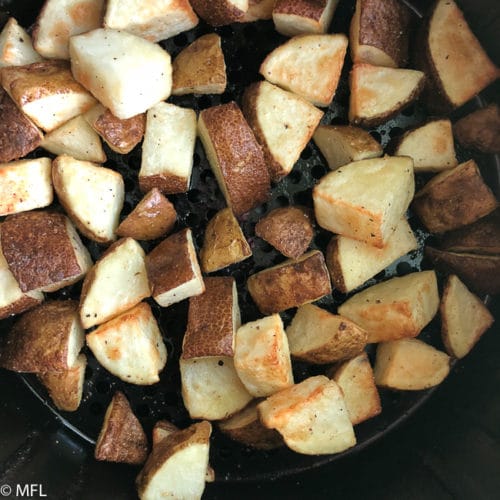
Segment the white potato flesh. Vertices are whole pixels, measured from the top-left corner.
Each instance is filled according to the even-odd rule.
[[[25,65],[41,61],[42,57],[34,50],[31,38],[28,34],[18,23],[15,18],[9,18],[0,34],[0,68],[7,66],[16,66]]]

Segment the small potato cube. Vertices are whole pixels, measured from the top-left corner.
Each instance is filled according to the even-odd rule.
[[[87,329],[105,322],[121,314],[139,303],[145,298],[149,297],[151,293],[147,275],[144,250],[133,238],[122,238],[109,247],[107,251],[103,253],[87,275],[84,281],[80,301],[80,316],[83,326]]]
[[[0,351],[0,365],[4,368],[18,372],[43,373],[50,371],[61,371],[74,367],[81,349],[84,343],[84,333],[78,317],[78,303],[72,300],[60,301],[51,300],[43,303],[30,311],[24,313],[2,340],[2,347]]]
[[[281,317],[277,314],[244,324],[236,331],[234,355],[234,364],[239,377],[250,394],[257,397],[268,396],[278,391],[290,386],[294,383],[288,343]]]
[[[366,131],[361,128],[350,126],[319,125],[313,136],[314,141],[325,158],[330,169],[334,170],[351,162],[366,159],[374,158],[382,156],[383,151],[381,145]]]
[[[415,172],[437,172],[449,169],[458,165],[455,150],[451,123],[449,119],[443,119],[439,120],[433,120],[421,126],[408,131],[398,140],[397,145],[394,151],[394,155],[399,156],[408,156],[413,159]]]
[[[193,28],[198,24],[198,19],[190,4],[189,0],[149,0],[146,6],[142,0],[108,0],[106,4],[106,12],[104,18],[104,27],[126,31],[154,42],[166,39]]]
[[[144,193],[155,187],[166,194],[180,193],[188,191],[191,176],[196,136],[196,114],[194,110],[183,108],[164,102],[160,102],[147,111],[147,119],[142,151],[141,168],[139,174],[140,188]]]
[[[218,212],[209,222],[205,231],[203,247],[200,252],[200,260],[203,271],[207,273],[215,272],[228,266],[242,261],[252,255],[251,249],[242,231],[240,226],[231,209],[227,207]]]
[[[190,0],[190,2],[199,16],[212,26],[218,26],[227,25],[236,22],[240,22],[247,12],[249,5],[249,0]]]
[[[116,116],[121,119],[127,119],[144,112],[157,103],[169,97],[171,91],[172,75],[170,55],[158,45],[126,32],[109,29],[97,29],[87,33],[72,37],[70,43],[71,68],[75,79],[91,92],[94,96]],[[139,79],[138,75],[148,76]]]
[[[398,390],[424,390],[439,384],[445,379],[449,372],[450,368],[448,355],[440,351],[418,339],[407,338],[380,343],[377,348],[376,361],[374,369],[375,382],[377,386]]]
[[[276,0],[272,13],[272,17],[277,31],[286,36],[292,36],[304,33],[325,33],[327,32],[334,13],[338,4],[338,0],[319,0],[314,1],[308,0]]]
[[[211,107],[200,112],[198,123],[198,133],[203,145],[210,164],[227,204],[233,211],[236,217],[240,217],[268,199],[270,188],[270,180],[268,170],[263,153],[250,127],[235,101],[230,103]]]
[[[209,33],[198,38],[179,53],[173,61],[173,76],[172,95],[199,94],[221,94],[225,91],[227,84],[226,66],[222,49],[220,36],[215,33]]]
[[[25,114],[21,112],[9,95],[0,87],[0,162],[7,162],[21,158],[37,148],[41,143],[43,136],[40,130],[29,120]]]
[[[33,31],[34,46],[39,54],[46,58],[53,59],[69,59],[69,40],[73,36],[101,27],[104,10],[105,0],[45,0],[44,4],[36,21]]]
[[[157,188],[152,188],[140,201],[130,214],[121,222],[116,231],[116,235],[133,238],[137,240],[150,240],[159,238],[171,232],[175,225],[177,217],[177,213],[174,206]]]
[[[258,406],[262,422],[266,427],[276,429],[282,436],[287,446],[298,453],[314,455],[337,453],[356,445],[356,439],[341,389],[335,382],[322,375],[307,378],[300,383],[283,390],[269,397]]]
[[[318,300],[331,292],[331,286],[330,279],[323,255],[320,251],[313,250],[304,254],[296,260],[288,260],[271,268],[265,269],[249,277],[247,281],[247,288],[262,314],[267,315],[283,311],[287,309]]]
[[[167,350],[163,341],[158,325],[149,305],[142,301],[140,304],[101,325],[86,336],[86,342],[100,364],[110,372],[125,382],[140,385],[151,385],[159,382],[159,374],[166,364],[167,358]]]
[[[200,295],[190,298],[189,305],[187,328],[183,339],[182,352],[183,359],[217,356],[234,356],[234,340],[235,334],[241,323],[235,279],[227,275],[219,277],[208,277],[204,279],[206,291]]]
[[[183,402],[191,418],[196,419],[218,420],[227,418],[242,409],[253,399],[239,378],[234,366],[233,358],[227,356],[179,359]]]
[[[206,475],[209,457],[210,437],[212,429],[210,422],[203,421],[169,436],[161,443],[154,447],[143,468],[136,479],[139,498],[143,500],[156,500],[162,498],[168,498],[196,500],[201,499],[205,487]]]
[[[0,68],[7,66],[20,66],[42,61],[42,57],[34,50],[31,38],[25,30],[20,26],[15,18],[10,17],[0,33]]]
[[[311,138],[323,115],[323,112],[301,97],[280,88],[266,81],[262,81],[250,85],[245,91],[243,98],[243,112],[264,152],[265,158],[272,180],[276,182],[290,173],[293,167]]]
[[[291,323],[286,330],[292,357],[308,362],[318,364],[327,364],[350,358],[358,354],[364,349],[367,339],[367,333],[348,319],[331,313],[313,304],[306,304],[299,307]]]
[[[347,293],[360,286],[401,257],[411,251],[417,249],[418,245],[416,238],[406,219],[402,218],[383,248],[378,248],[360,241],[340,235],[333,236],[328,245],[325,254],[326,263],[330,273],[333,285],[343,293]]]
[[[413,197],[415,184],[412,161],[409,157],[386,157],[358,161],[351,163],[324,176],[314,188],[313,197],[316,220],[320,226],[332,232],[358,240],[379,248],[383,248],[399,223]]]
[[[439,298],[436,275],[434,271],[423,271],[409,274],[403,277],[395,277],[367,288],[351,297],[338,308],[338,313],[351,320],[367,331],[369,343],[373,343],[417,336],[436,314],[439,307]]]
[[[119,222],[119,216],[123,206],[125,191],[124,182],[120,173],[87,161],[81,161],[66,155],[61,155],[53,161],[52,176],[55,190],[61,203],[70,217],[82,234],[91,239],[100,243],[109,243],[116,239],[115,232]]]
[[[52,292],[75,283],[83,278],[92,265],[91,257],[71,222],[67,217],[60,213],[41,211],[30,211],[7,217],[2,224],[1,249],[8,265],[22,292],[35,291]]]
[[[497,208],[498,203],[492,191],[484,181],[474,160],[470,160],[450,170],[446,170],[435,176],[419,191],[415,195],[412,207],[430,232],[440,233],[461,227],[472,223],[488,214]]]
[[[268,81],[300,96],[317,106],[324,107],[330,105],[335,94],[342,70],[348,42],[347,37],[342,34],[307,34],[292,38],[272,51],[263,62],[259,71]]]
[[[116,391],[107,409],[102,427],[95,446],[94,455],[97,460],[132,464],[136,465],[144,463],[148,454],[148,447],[147,438],[143,429],[138,419],[134,414],[126,397],[121,391]]]
[[[442,327],[442,337],[447,353],[457,358],[462,358],[468,354],[483,334],[494,323],[494,318],[482,301],[467,289],[457,276],[453,275],[447,279],[444,290],[440,308]]]
[[[312,216],[305,208],[294,206],[288,206],[275,209],[270,212],[257,222],[255,229],[255,234],[269,243],[281,253],[288,258],[296,259],[303,255],[308,248],[312,240],[313,236]]]
[[[1,81],[4,88],[19,108],[39,127],[47,132],[57,128],[70,119],[90,109],[97,101],[74,79],[67,61],[51,60],[31,64],[26,66],[8,67],[1,69]]]
[[[147,255],[146,262],[148,277],[151,284],[153,298],[160,306],[165,307],[193,296],[199,295],[205,291],[205,287],[198,261],[190,229],[186,228],[166,238]]]
[[[38,378],[42,384],[48,391],[50,397],[56,407],[60,410],[70,412],[76,411],[80,405],[82,397],[87,361],[84,354],[80,354],[77,359],[73,367],[60,371],[50,371],[38,374]]]
[[[260,420],[257,406],[261,400],[254,400],[242,410],[227,419],[219,422],[219,429],[232,439],[245,445],[258,449],[267,450],[277,448],[283,446],[283,440],[280,434],[276,430],[265,428]]]
[[[51,204],[53,200],[53,189],[51,175],[52,161],[48,158],[38,158],[29,160],[22,160],[6,163],[0,163],[0,216],[3,216],[31,210],[37,208],[45,207]]]
[[[352,425],[356,425],[381,413],[382,409],[380,401],[380,397],[375,383],[373,371],[368,358],[367,354],[364,352],[357,356],[343,363],[335,369],[332,378],[339,385],[343,392],[346,405]]]

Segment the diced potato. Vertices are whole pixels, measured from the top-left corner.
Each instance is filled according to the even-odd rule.
[[[235,333],[241,324],[240,313],[238,302],[238,297],[235,280],[229,276],[221,276],[217,277],[206,277],[204,281],[206,289],[203,294],[190,298],[187,325],[182,347],[182,359],[216,356],[233,356],[234,352]]]
[[[110,372],[125,382],[140,385],[151,385],[159,382],[159,374],[163,369],[167,360],[167,350],[157,323],[149,305],[142,301],[136,306],[101,325],[86,336],[86,342],[100,364]]]
[[[312,136],[324,113],[301,97],[280,88],[266,81],[262,81],[250,85],[245,91],[243,98],[243,112],[257,139],[262,146],[272,180],[277,181],[289,174],[304,149]]]
[[[78,303],[72,300],[60,301],[53,300],[45,302],[22,315],[2,340],[2,348],[0,352],[0,367],[19,372],[44,373],[48,371],[56,371],[65,370],[74,367],[81,349],[84,343],[84,332],[78,318]]]
[[[268,81],[300,96],[317,106],[323,107],[330,105],[335,94],[342,70],[348,42],[347,37],[342,34],[308,34],[294,37],[272,51],[261,64],[259,72]]]
[[[196,500],[201,499],[205,487],[206,475],[209,457],[210,437],[212,428],[210,423],[204,421],[195,424],[168,437],[153,450],[136,480],[139,498],[143,500],[156,500],[160,498],[168,498]]]
[[[147,5],[141,0],[108,0],[106,4],[106,12],[104,18],[104,27],[127,31],[150,41],[155,42],[166,39],[193,28],[198,24],[198,19],[190,4],[189,0],[148,0]]]
[[[67,62],[59,60],[50,60],[23,66],[5,67],[0,70],[2,85],[19,108],[39,127],[47,132],[57,128],[70,119],[86,111],[95,105],[96,101],[74,78]]]
[[[237,374],[250,394],[257,397],[268,396],[287,387],[291,386],[294,382],[288,343],[282,320],[277,313],[242,325],[236,332],[234,354],[234,364]]]
[[[69,59],[69,41],[71,37],[100,27],[103,19],[105,0],[46,0],[38,16],[33,31],[33,38],[34,46],[38,53],[47,58],[62,59]]]
[[[279,207],[271,211],[258,221],[255,227],[255,234],[269,243],[281,253],[288,258],[297,259],[307,250],[313,238],[312,216],[306,209],[296,206]]]
[[[460,9],[453,0],[437,0],[433,5],[430,13],[421,32],[421,46],[417,53],[417,65],[426,73],[427,81],[427,87],[424,96],[426,103],[433,113],[443,113],[460,106],[466,102],[499,77],[498,69],[485,52],[477,39],[470,29]]]
[[[221,94],[225,91],[227,84],[226,66],[221,45],[221,39],[219,35],[215,33],[209,33],[198,38],[179,53],[173,61],[173,74],[172,95],[199,94]]]
[[[233,211],[236,217],[240,217],[263,202],[267,201],[270,188],[270,180],[268,170],[263,153],[250,127],[235,101],[230,103],[211,107],[200,112],[198,123],[198,133],[203,145],[210,164],[227,204]]]
[[[304,33],[326,33],[328,29],[335,11],[338,4],[338,0],[321,0],[312,2],[309,0],[276,0],[272,14],[272,17],[277,31],[286,36],[292,36]]]
[[[121,391],[116,391],[107,409],[102,427],[97,440],[94,453],[95,459],[106,461],[132,464],[136,465],[141,464],[146,460],[148,453],[148,445],[146,436],[140,422],[134,414],[126,397]]]
[[[1,225],[2,236],[1,243],[2,251],[8,265],[22,292],[37,291],[53,292],[75,283],[83,278],[92,265],[92,261],[89,253],[69,219],[61,213],[41,211],[30,211],[7,217]]]
[[[268,450],[283,446],[283,440],[280,434],[275,430],[264,427],[260,419],[257,406],[261,400],[254,400],[242,410],[227,419],[219,422],[219,429],[232,439],[243,444],[257,449]]]
[[[153,298],[160,306],[165,307],[193,296],[199,295],[205,291],[205,287],[198,261],[190,229],[186,228],[166,238],[147,255],[146,262],[148,277],[151,284]]]
[[[378,386],[398,390],[424,390],[440,384],[448,375],[450,368],[448,355],[442,352],[418,339],[409,338],[379,343],[377,348],[376,361],[374,369],[375,382]]]
[[[87,161],[81,161],[66,155],[57,157],[53,162],[52,175],[55,190],[62,205],[81,233],[91,239],[100,243],[108,243],[116,239],[115,232],[119,222],[119,216],[123,206],[125,193],[124,181],[120,173]]]
[[[101,137],[113,151],[122,154],[127,154],[132,151],[143,138],[146,124],[146,116],[144,112],[127,119],[120,119],[113,115],[110,111],[100,104],[98,104],[83,115],[89,124]]]
[[[382,409],[380,401],[380,397],[375,383],[373,371],[368,358],[367,354],[364,352],[349,360],[344,362],[334,370],[332,377],[337,383],[343,391],[344,398],[351,422],[356,425],[381,413]]]
[[[171,91],[172,73],[170,55],[158,45],[126,32],[107,29],[97,29],[87,33],[72,37],[70,43],[71,68],[75,79],[91,92],[98,100],[120,119],[127,119],[144,112],[152,106],[169,97]],[[137,75],[147,75],[147,78],[138,78]]]
[[[408,60],[408,49],[410,34],[411,11],[404,3],[397,0],[357,0],[355,12],[350,25],[350,40],[351,56],[354,63],[366,63],[378,66],[396,67],[405,67]]]
[[[356,440],[341,388],[333,381],[322,375],[307,378],[300,383],[283,390],[269,397],[257,406],[263,423],[266,427],[275,429],[282,435],[287,446],[296,452],[311,455],[338,453],[356,445]]]
[[[174,206],[157,188],[152,188],[139,202],[130,214],[121,222],[116,231],[117,236],[131,237],[137,240],[150,240],[159,238],[171,232],[175,225],[177,217],[177,213]]]
[[[48,206],[53,202],[53,189],[51,175],[52,161],[48,158],[37,158],[29,160],[22,160],[6,163],[0,163],[0,216],[8,215]]]
[[[191,418],[196,419],[218,420],[226,418],[244,408],[252,398],[239,378],[235,369],[232,357],[221,356],[219,357],[211,357],[184,359],[180,359],[181,382],[183,402]]]
[[[15,18],[10,17],[0,33],[0,68],[7,66],[20,66],[42,61],[42,57],[34,50],[31,38],[27,32],[20,26]]]
[[[286,330],[292,357],[304,361],[317,364],[325,364],[351,358],[359,354],[365,347],[367,340],[367,332],[346,318],[329,312],[313,304],[306,304],[299,307],[291,323]]]
[[[241,21],[247,12],[249,5],[249,0],[189,0],[198,15],[207,22],[210,26],[218,26],[227,25],[232,23]]]
[[[106,161],[106,157],[99,136],[90,126],[81,114],[65,123],[58,128],[45,135],[41,144],[43,148],[52,153],[58,155],[69,155],[78,160],[102,163]]]
[[[433,120],[421,126],[406,132],[398,141],[394,151],[394,155],[399,156],[408,156],[413,159],[415,172],[437,172],[455,167],[458,163],[455,152],[451,123],[449,119],[440,119],[438,120]]]
[[[141,168],[139,172],[139,180],[140,188],[144,193],[155,187],[164,193],[169,194],[186,192],[189,188],[192,169],[197,127],[196,114],[194,110],[180,107],[165,102],[161,102],[148,109],[146,126],[142,150]]]
[[[87,275],[84,281],[80,301],[80,318],[85,329],[104,323],[133,307],[151,294],[146,268],[144,251],[138,243],[131,238],[122,238],[109,247],[101,256]]]
[[[408,252],[417,249],[418,245],[417,240],[406,219],[402,218],[382,249],[360,241],[340,235],[333,236],[328,245],[325,254],[326,263],[334,286],[343,293],[347,293],[360,286]]]
[[[40,130],[33,123],[17,106],[6,92],[0,87],[0,107],[2,119],[0,122],[0,162],[7,162],[21,158],[36,149],[41,143],[43,136]]]
[[[414,177],[412,161],[409,157],[384,157],[353,162],[324,176],[314,188],[313,197],[316,220],[321,227],[338,234],[362,241],[378,248],[383,248],[399,223],[414,195]]]
[[[273,267],[264,270],[250,276],[247,281],[247,287],[249,292],[262,314],[267,315],[283,311],[287,309],[318,300],[331,292],[331,285],[329,275],[322,252],[313,250],[304,254],[296,260],[290,259]]]
[[[203,246],[200,251],[200,260],[201,266],[204,272],[209,273],[222,269],[232,264],[238,263],[252,255],[251,249],[242,231],[240,226],[231,209],[227,207],[218,212],[208,223],[205,232]]]
[[[80,405],[82,397],[87,360],[84,354],[80,354],[73,366],[65,370],[59,371],[50,371],[38,374],[38,378],[42,384],[48,391],[50,397],[56,407],[60,410],[70,412],[76,411]]]
[[[249,0],[248,5],[248,9],[243,17],[239,22],[252,22],[260,20],[268,20],[272,19],[272,12],[275,4],[275,0]]]
[[[497,208],[498,203],[492,191],[484,181],[474,160],[470,160],[450,170],[446,170],[435,176],[419,191],[415,195],[412,207],[422,222],[430,232],[439,233],[458,228],[474,222]]]
[[[359,63],[354,65],[350,75],[350,85],[349,120],[351,124],[372,127],[385,122],[402,111],[406,107],[417,99],[424,86],[425,76],[423,72],[409,69],[399,69],[375,66],[363,63]]]
[[[442,337],[447,353],[457,358],[462,358],[468,354],[481,337],[485,331],[489,329],[494,322],[494,318],[482,301],[467,289],[457,276],[453,275],[447,279],[444,289],[440,309],[442,325]]]
[[[439,307],[439,298],[436,275],[434,271],[423,271],[409,274],[403,277],[395,277],[367,288],[345,301],[338,309],[339,314],[353,321],[368,332],[368,342],[373,343],[417,336],[436,314]]]
[[[313,136],[314,141],[325,158],[330,169],[335,170],[342,166],[355,161],[374,158],[382,156],[383,152],[381,145],[367,132],[361,128],[349,126],[319,125]]]

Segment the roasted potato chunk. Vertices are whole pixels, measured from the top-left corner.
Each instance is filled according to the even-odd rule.
[[[20,66],[42,61],[42,57],[34,50],[31,38],[27,32],[20,26],[15,18],[10,17],[0,33],[0,67],[11,66]]]
[[[249,0],[189,0],[197,14],[211,26],[218,26],[227,25],[232,23],[241,21],[248,9]]]

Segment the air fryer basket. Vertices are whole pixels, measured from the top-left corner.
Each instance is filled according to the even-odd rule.
[[[23,381],[31,390],[55,415],[67,432],[75,432],[83,442],[93,443],[98,435],[106,408],[115,390],[122,390],[130,400],[133,409],[148,433],[157,419],[169,419],[182,428],[191,422],[182,402],[178,361],[187,315],[187,300],[163,310],[151,301],[169,352],[167,364],[159,383],[148,387],[135,386],[118,380],[101,367],[90,353],[81,408],[75,413],[60,412],[54,408],[45,391],[32,375],[21,375]],[[341,454],[313,457],[296,454],[285,448],[269,451],[257,451],[229,440],[214,427],[210,460],[216,472],[216,482],[225,482],[270,479],[310,469],[345,456],[366,446],[398,424],[423,403],[433,391],[399,392],[381,390],[382,414],[356,427],[358,446]],[[254,225],[261,216],[276,207],[296,204],[312,207],[311,191],[313,186],[328,171],[325,161],[312,141],[305,149],[290,175],[274,186],[270,200],[247,215],[240,224],[252,247],[253,257],[218,273],[236,277],[243,323],[261,317],[246,289],[245,282],[249,275],[285,260],[272,247],[254,235]],[[227,90],[222,96],[187,96],[171,98],[170,102],[199,111],[208,107],[234,100],[240,104],[244,87],[258,79],[258,68],[265,55],[286,39],[275,32],[272,21],[248,24],[233,25],[215,29],[221,35],[229,83]],[[176,229],[192,227],[196,245],[200,248],[207,221],[225,205],[199,140],[196,147],[190,190],[186,194],[170,196],[179,214]],[[122,156],[107,149],[108,165],[123,174],[127,192],[123,215],[129,213],[141,197],[138,187],[137,178],[141,157],[140,145],[130,155]],[[423,245],[429,236],[410,213],[410,223],[419,241],[419,249],[402,258],[363,286],[367,286],[390,277],[430,267],[422,256]],[[405,110],[395,119],[370,131],[384,146],[404,129],[422,122],[428,118],[421,106],[415,105]],[[347,78],[351,63],[347,60],[334,102],[326,111],[322,123],[347,124],[348,91]],[[32,23],[42,1],[0,1],[0,7],[8,10],[27,27]],[[213,29],[201,22],[198,27],[163,43],[164,47],[174,56],[191,41]],[[340,0],[330,32],[347,32],[355,2]],[[498,171],[495,158],[485,155],[475,155],[483,174],[498,195]],[[320,306],[334,311],[347,297],[335,290],[332,295],[318,301]],[[425,330],[421,338],[440,347],[439,324],[435,319]],[[322,372],[322,368],[296,363],[293,369],[297,380]],[[324,251],[331,235],[317,226],[312,247]],[[78,298],[81,283],[53,294],[51,298]],[[85,240],[95,260],[104,248]],[[460,162],[470,158],[471,152],[457,149]],[[459,112],[463,113],[481,105],[481,99],[477,100]],[[11,320],[0,322],[0,330],[7,330]],[[159,242],[150,242],[143,245],[146,252]],[[291,319],[292,311],[282,315],[286,324]],[[426,179],[418,178],[417,187]],[[422,2],[415,2],[420,11]]]

